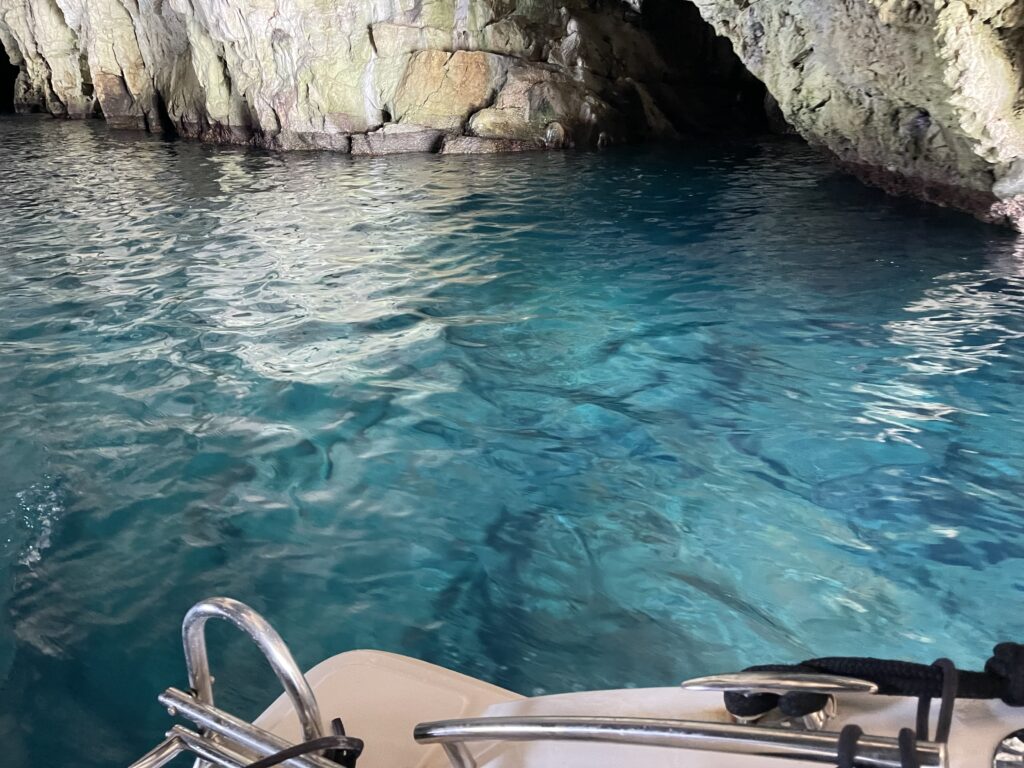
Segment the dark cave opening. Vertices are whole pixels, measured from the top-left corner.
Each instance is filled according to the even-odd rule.
[[[749,71],[734,50],[730,41],[717,35],[713,27],[702,18],[696,6],[685,0],[643,0],[641,22],[667,65],[667,75],[656,96],[659,105],[679,131],[692,135],[723,136],[765,133],[786,133],[787,129],[775,103],[762,82]]]
[[[5,48],[0,43],[0,113],[13,113],[15,109],[14,101],[16,80],[20,72],[19,68],[12,63]]]

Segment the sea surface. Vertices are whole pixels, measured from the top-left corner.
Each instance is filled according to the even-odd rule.
[[[829,654],[869,654],[980,667],[996,640],[1024,638],[1024,242],[953,212],[887,197],[839,174],[813,151],[794,141],[484,157],[407,156],[373,159],[318,153],[270,154],[114,132],[99,124],[14,117],[0,122],[0,740],[5,768],[124,765],[159,740],[170,721],[154,697],[168,685],[186,686],[178,625],[190,604],[222,594],[248,602],[274,622],[304,667],[347,649],[371,647],[417,656],[525,693],[675,684],[686,676]],[[278,695],[277,684],[249,643],[227,626],[209,631],[219,702],[249,718]]]

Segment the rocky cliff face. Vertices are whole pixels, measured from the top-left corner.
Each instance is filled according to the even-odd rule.
[[[280,148],[318,147],[365,153],[432,150],[481,151],[575,145],[674,137],[689,121],[687,111],[706,114],[705,131],[727,123],[735,110],[735,89],[707,85],[708,68],[752,81],[727,47],[692,13],[696,25],[674,43],[690,46],[689,67],[679,67],[675,52],[666,57],[644,17],[628,5],[570,0],[566,3],[524,0],[0,0],[0,40],[22,72],[17,85],[17,107],[76,117],[102,113],[113,126],[153,129],[170,126],[182,135]]]
[[[1024,0],[676,0],[263,0],[0,0],[0,42],[20,71],[14,99],[18,108],[76,117],[102,114],[115,127],[173,130],[187,136],[281,148],[326,148],[362,153],[413,151],[467,152],[596,145],[741,129],[764,121],[763,80],[778,120],[788,121],[804,138],[827,149],[847,168],[873,184],[972,212],[987,220],[1024,226]],[[715,36],[701,16],[735,47]]]
[[[751,71],[764,81],[788,120],[805,138],[830,150],[842,165],[865,180],[889,190],[964,209],[985,220],[1024,227],[1024,32],[1024,3],[1019,0],[825,0],[751,1],[695,0],[705,17],[730,40]]]

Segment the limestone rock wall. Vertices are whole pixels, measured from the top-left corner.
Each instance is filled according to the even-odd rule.
[[[636,11],[618,2],[527,0],[0,0],[0,41],[22,73],[17,84],[17,107],[73,117],[102,113],[114,126],[150,129],[173,126],[181,135],[283,148],[318,147],[370,153],[435,150],[447,142],[451,151],[485,151],[675,137],[688,109],[713,113],[714,92],[701,85],[701,72],[673,69]],[[679,104],[678,91],[690,91],[689,105]]]
[[[774,125],[791,127],[864,179],[897,192],[968,210],[984,219],[1024,228],[1024,0],[604,0],[0,0],[0,42],[21,72],[16,84],[17,108],[73,117],[103,114],[114,126],[154,130],[171,128],[186,136],[280,148],[327,148],[368,154],[410,151],[481,152],[673,138],[685,133],[718,133],[764,122],[764,82]]]
[[[729,40],[748,67],[765,83],[791,125],[805,138],[830,150],[843,166],[870,183],[945,205],[961,208],[989,221],[1011,224],[1019,229],[1024,225],[1024,40],[1024,1],[1008,0],[694,0],[705,17]]]

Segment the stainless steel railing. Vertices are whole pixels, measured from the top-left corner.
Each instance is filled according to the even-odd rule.
[[[165,705],[171,714],[189,719],[202,730],[200,734],[176,725],[167,735],[167,739],[129,768],[161,768],[182,752],[192,752],[203,762],[223,768],[247,765],[254,761],[281,751],[293,745],[284,739],[215,707],[202,702],[194,695],[171,687],[158,697],[161,704]],[[290,759],[282,764],[290,768],[338,768],[338,764],[316,754],[309,754]]]
[[[262,757],[278,752],[293,745],[273,734],[224,711],[200,701],[194,696],[174,688],[170,688],[158,697],[159,701],[175,714],[187,718],[201,728],[204,733],[214,735],[223,742],[233,744],[239,751]],[[337,768],[337,764],[317,755],[307,755],[293,759],[285,764],[301,768]]]
[[[129,768],[160,768],[169,763],[180,754],[186,750],[185,746],[177,735],[168,734],[166,739],[133,763]]]
[[[167,735],[167,739],[133,764],[130,768],[160,768],[185,751],[198,755],[197,768],[214,765],[220,768],[237,768],[292,746],[286,741],[216,708],[213,703],[213,678],[210,672],[205,636],[205,623],[212,618],[226,620],[247,634],[263,653],[290,699],[300,722],[306,741],[324,736],[319,708],[312,690],[281,637],[265,619],[247,605],[229,598],[219,597],[201,601],[187,613],[182,626],[182,633],[190,694],[170,687],[158,699],[174,715],[179,714],[191,720],[203,730],[199,734],[176,725]],[[283,764],[292,768],[337,768],[337,764],[317,755],[307,755],[291,759]]]
[[[198,756],[197,765],[239,768],[292,746],[282,738],[215,707],[204,630],[209,618],[225,619],[248,634],[263,652],[291,700],[307,741],[322,737],[321,715],[313,693],[280,636],[262,617],[246,605],[227,598],[213,598],[195,605],[185,617],[182,631],[191,692],[168,688],[158,699],[173,714],[188,718],[200,729],[199,733],[177,725],[165,734],[167,739],[133,764],[130,768],[160,768],[186,751]],[[778,758],[835,765],[839,754],[839,733],[723,723],[659,719],[568,717],[506,717],[426,722],[415,727],[414,736],[419,744],[441,744],[454,768],[477,768],[467,744],[488,741],[568,741],[662,747]],[[709,690],[789,690],[795,687],[831,695],[838,691],[871,692],[874,684],[842,678],[778,679],[774,674],[755,676],[745,673],[740,676],[720,676],[691,681],[684,686]],[[864,735],[858,740],[853,768],[902,768],[900,743],[894,738]],[[915,745],[919,768],[948,768],[946,744],[920,741]],[[282,763],[290,768],[337,768],[337,764],[317,754],[307,754]]]
[[[708,722],[625,718],[549,717],[505,717],[442,721],[421,724],[415,728],[414,737],[418,743],[444,745],[453,768],[475,768],[475,763],[465,745],[472,742],[491,741],[570,741],[662,747],[782,758],[835,765],[838,755],[838,732],[812,732]],[[902,764],[897,739],[864,735],[858,742],[854,762],[855,768],[899,768]],[[931,742],[917,742],[917,757],[921,768],[947,768],[946,745]]]
[[[318,704],[312,690],[281,637],[263,617],[247,605],[230,598],[216,597],[202,601],[191,608],[183,621],[182,632],[186,664],[190,686],[200,702],[213,705],[214,701],[205,636],[205,624],[211,617],[228,621],[248,635],[264,654],[289,697],[300,721],[305,739],[311,740],[324,736]]]

